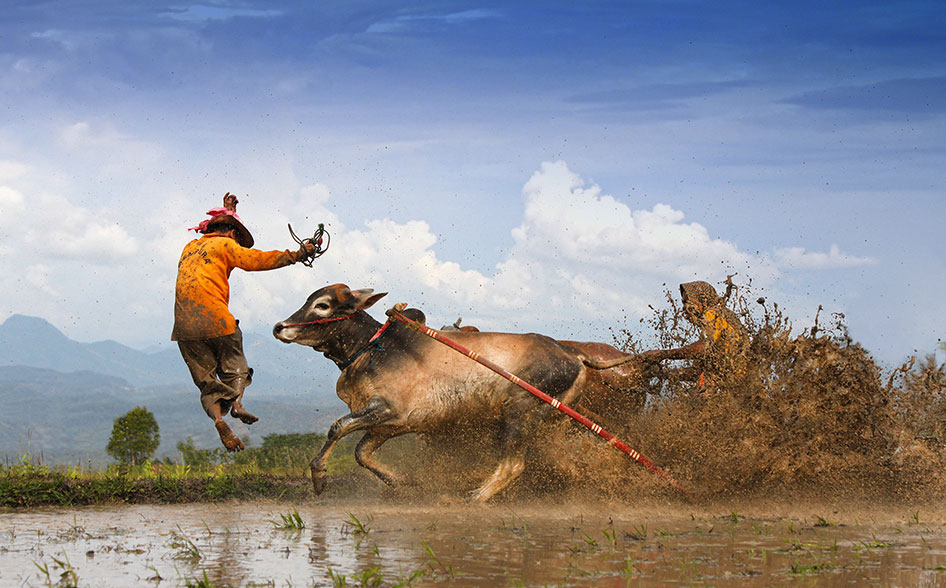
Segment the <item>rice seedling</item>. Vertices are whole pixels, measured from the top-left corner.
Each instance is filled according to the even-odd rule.
[[[808,564],[804,564],[794,561],[790,565],[789,574],[794,575],[806,575],[817,574],[828,571],[832,571],[836,568],[832,563],[824,561],[818,561]]]
[[[625,557],[625,566],[620,570],[620,574],[625,577],[629,579],[634,576],[637,572],[634,567],[636,560],[630,557]]]
[[[648,534],[647,532],[646,525],[642,523],[642,524],[634,528],[630,531],[625,531],[625,536],[633,540],[637,541],[641,541],[646,539]]]
[[[270,521],[273,526],[280,529],[291,530],[303,530],[306,526],[298,512],[295,508],[288,514],[279,514],[281,520],[272,520]]]
[[[890,544],[882,541],[877,540],[876,536],[872,535],[872,541],[861,541],[854,545],[853,547],[855,551],[862,550],[881,549],[890,547]]]
[[[357,518],[353,513],[349,512],[349,519],[343,522],[353,535],[360,536],[365,536],[369,533],[370,529],[367,525]]]
[[[426,576],[428,572],[428,570],[420,568],[413,572],[408,576],[399,582],[392,584],[392,588],[403,588],[412,585],[416,581]]]
[[[436,564],[440,569],[441,573],[450,578],[451,580],[455,578],[455,573],[452,564],[444,564],[437,555],[429,544],[425,540],[422,543],[425,551],[432,560],[428,564],[430,567],[431,571],[435,571],[432,564]]]
[[[353,579],[359,582],[359,586],[363,588],[374,588],[382,585],[383,576],[378,566],[374,566],[374,567],[364,570],[359,575],[351,574]]]
[[[617,544],[616,535],[616,531],[612,528],[608,529],[604,529],[602,532],[612,550],[616,548]]]
[[[43,574],[47,586],[59,588],[78,588],[78,582],[77,575],[68,558],[64,551],[61,559],[51,556],[53,567],[52,571],[47,563],[44,562],[40,563],[34,562],[35,567]]]
[[[174,559],[196,562],[203,558],[203,554],[197,545],[183,533],[183,531],[178,532],[172,531],[171,536],[168,542],[168,546],[175,552],[170,556]]]
[[[189,578],[185,580],[185,584],[186,588],[214,588],[214,584],[209,580],[207,576],[206,571],[204,571],[201,578]]]
[[[343,574],[336,573],[333,569],[329,568],[328,571],[332,584],[336,588],[340,588],[348,586],[347,580],[347,576]]]

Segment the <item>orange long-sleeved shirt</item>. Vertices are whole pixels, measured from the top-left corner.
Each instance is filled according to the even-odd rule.
[[[214,338],[235,332],[236,320],[228,309],[229,295],[229,284],[228,279],[233,268],[237,267],[247,271],[260,271],[280,268],[296,262],[296,253],[288,250],[263,251],[243,247],[229,237],[211,234],[190,242],[184,247],[178,266],[174,315],[175,319],[171,339],[176,341]]]

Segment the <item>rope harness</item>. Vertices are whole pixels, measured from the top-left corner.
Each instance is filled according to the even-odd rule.
[[[481,364],[527,391],[549,405],[562,412],[583,425],[632,458],[646,467],[683,494],[688,494],[675,479],[638,452],[591,420],[508,371],[473,351],[445,337],[437,331],[404,316],[402,312],[406,307],[406,303],[399,303],[386,312],[389,324],[392,319],[400,321],[412,329],[422,333]]]
[[[310,253],[307,252],[303,258],[297,261],[308,267],[312,267],[313,261],[325,253],[329,247],[331,238],[329,233],[324,228],[324,223],[319,223],[317,228],[312,237],[304,239],[298,237],[289,223],[288,228],[291,236],[301,247],[308,243],[313,245],[316,248]]]
[[[358,349],[349,359],[345,360],[338,364],[339,369],[343,371],[357,360],[363,354],[371,348],[375,348],[383,350],[379,342],[388,329],[392,324],[390,320],[384,323],[365,345]],[[348,319],[354,317],[357,312],[346,315],[337,317],[328,317],[312,321],[284,324],[283,328],[296,326],[319,325]]]

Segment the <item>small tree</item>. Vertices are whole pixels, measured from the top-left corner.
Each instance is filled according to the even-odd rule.
[[[144,407],[138,407],[115,419],[112,433],[106,449],[107,453],[120,462],[135,465],[143,462],[151,457],[160,444],[159,428],[153,414]]]

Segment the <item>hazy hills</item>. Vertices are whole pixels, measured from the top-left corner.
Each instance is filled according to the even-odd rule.
[[[175,346],[151,353],[136,350],[112,341],[85,343],[73,341],[43,319],[13,314],[0,327],[0,458],[8,463],[19,460],[24,454],[42,455],[45,463],[74,463],[92,459],[99,465],[110,462],[104,451],[115,418],[138,406],[145,406],[155,415],[163,441],[157,455],[174,454],[176,442],[190,436],[199,447],[216,447],[219,442],[210,421],[200,408],[197,392]],[[283,345],[270,336],[245,333],[245,350],[255,371],[254,384],[248,389],[245,404],[262,419],[251,427],[232,421],[239,435],[249,434],[251,443],[258,445],[262,437],[270,433],[324,431],[334,418],[348,411],[333,394],[337,368],[319,354],[299,346]]]

